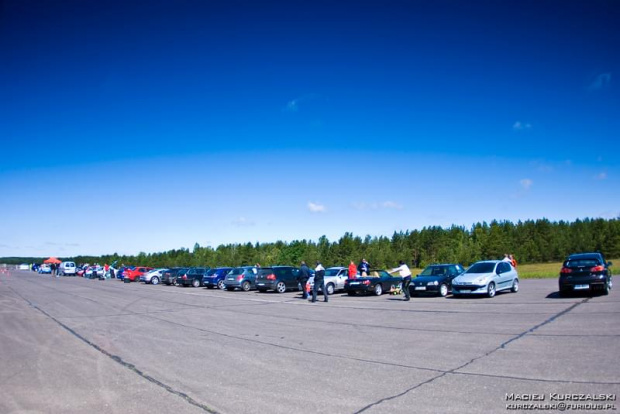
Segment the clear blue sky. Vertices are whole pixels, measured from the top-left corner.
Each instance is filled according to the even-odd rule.
[[[0,256],[133,254],[226,243],[328,238],[335,241],[347,231],[360,236],[390,235],[395,231],[497,220],[612,218],[620,216],[620,23],[620,2],[616,1],[284,1],[186,1],[4,0],[0,5]]]

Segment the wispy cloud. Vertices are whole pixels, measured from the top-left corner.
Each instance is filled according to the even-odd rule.
[[[599,217],[607,219],[620,219],[620,210],[616,211],[605,211],[599,214]]]
[[[232,221],[231,224],[235,226],[242,227],[254,226],[256,224],[255,222],[250,220],[245,217],[242,216]]]
[[[519,181],[520,184],[522,189],[526,191],[528,191],[531,187],[533,185],[533,181],[531,179],[525,178]]]
[[[514,131],[520,131],[527,130],[532,128],[532,126],[531,124],[526,122],[516,121],[513,125],[512,127]]]
[[[327,209],[323,204],[312,202],[308,202],[307,206],[309,211],[313,213],[324,213],[328,210]]]
[[[402,204],[392,201],[385,201],[380,203],[376,202],[369,203],[361,202],[352,203],[352,207],[357,210],[367,210],[390,209],[395,209],[400,210],[404,208]]]
[[[595,176],[595,179],[599,180],[603,180],[607,179],[607,173],[605,172],[601,172]]]
[[[321,96],[317,94],[311,93],[312,94],[307,94],[296,98],[291,100],[287,103],[283,109],[283,112],[293,113],[297,112],[301,109],[300,105],[308,101],[316,99]]]
[[[591,91],[596,91],[608,88],[610,86],[611,82],[611,73],[607,72],[609,73],[604,73],[598,74],[590,84],[589,83],[588,90]]]

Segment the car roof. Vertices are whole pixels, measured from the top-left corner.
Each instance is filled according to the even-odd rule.
[[[568,256],[567,260],[587,259],[592,258],[602,259],[602,254],[600,253],[595,252],[591,252],[589,253],[582,253],[572,254]]]
[[[337,269],[339,270],[344,269],[348,269],[348,268],[341,266],[332,266],[334,267],[329,267],[325,270],[333,269]]]

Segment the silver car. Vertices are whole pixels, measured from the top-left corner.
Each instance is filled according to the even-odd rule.
[[[477,262],[468,268],[465,272],[453,279],[452,284],[452,292],[454,297],[458,297],[464,295],[485,295],[489,297],[494,297],[496,292],[508,290],[516,293],[519,289],[519,282],[517,270],[507,261],[492,260],[494,261],[483,261]]]
[[[330,295],[340,290],[344,290],[345,281],[348,279],[348,268],[342,267],[331,267],[324,270],[325,271],[324,281],[328,295]],[[314,285],[314,276],[312,276],[307,280],[310,285],[310,290],[312,290]],[[321,291],[320,287],[318,291]]]

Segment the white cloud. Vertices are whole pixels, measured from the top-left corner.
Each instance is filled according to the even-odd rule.
[[[522,188],[526,191],[528,191],[533,184],[533,181],[530,179],[525,178],[525,179],[520,180],[520,182],[519,182]]]
[[[598,180],[605,180],[607,178],[607,174],[606,172],[602,172],[597,175],[594,177]]]
[[[327,210],[325,206],[321,204],[312,202],[308,202],[307,206],[310,212],[315,213],[325,213]]]
[[[403,205],[397,203],[392,201],[386,201],[382,203],[382,207],[384,208],[399,209],[397,210],[403,209]]]
[[[248,218],[241,216],[243,217],[236,218],[238,219],[232,221],[231,224],[241,227],[250,226],[254,226],[255,224],[256,223],[252,221],[247,219]]]
[[[595,91],[604,89],[610,86],[611,80],[611,73],[600,73],[602,74],[597,75],[594,79],[590,84],[588,88],[589,91]]]
[[[529,123],[524,123],[520,121],[516,121],[513,125],[513,130],[518,131],[530,129],[532,128],[532,125]]]

